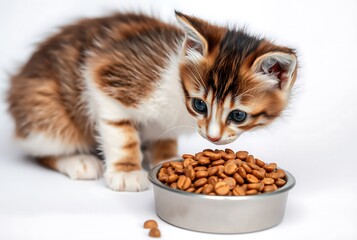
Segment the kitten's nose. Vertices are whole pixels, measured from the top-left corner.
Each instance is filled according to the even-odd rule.
[[[211,137],[207,135],[207,137],[210,141],[215,142],[221,139],[219,138],[221,137]]]

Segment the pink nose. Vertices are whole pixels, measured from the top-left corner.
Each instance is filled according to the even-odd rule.
[[[220,137],[213,138],[209,136],[206,137],[210,140],[210,141],[215,142],[221,139],[220,138]]]

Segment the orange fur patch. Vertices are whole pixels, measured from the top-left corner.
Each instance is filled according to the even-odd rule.
[[[177,141],[176,139],[161,139],[163,140],[159,140],[153,143],[152,148],[152,162],[154,165],[158,163],[163,160],[173,157],[177,156],[177,150],[178,146]]]

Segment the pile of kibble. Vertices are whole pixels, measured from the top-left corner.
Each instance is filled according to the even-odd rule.
[[[236,196],[253,195],[268,192],[272,192],[285,185],[286,181],[286,175],[284,170],[277,168],[277,163],[266,163],[245,151],[241,151],[235,152],[231,149],[217,150],[206,149],[201,152],[196,153],[195,155],[187,154],[182,155],[183,161],[173,161],[163,163],[158,173],[157,178],[163,183],[171,188],[178,189],[188,192],[192,192],[200,194],[227,196]]]

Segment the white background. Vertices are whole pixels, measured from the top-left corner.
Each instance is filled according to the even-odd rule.
[[[174,1],[70,0],[52,1],[46,0],[12,1],[0,0],[0,88],[1,92],[0,113],[0,239],[147,239],[147,231],[140,227],[144,221],[150,218],[158,219],[163,239],[305,239],[357,239],[357,85],[356,73],[357,65],[357,1],[288,1],[284,0],[240,1],[202,1],[186,0]],[[281,224],[271,229],[254,233],[237,235],[223,235],[199,233],[176,228],[160,220],[155,214],[152,190],[139,193],[116,193],[106,188],[103,180],[97,181],[72,181],[57,173],[41,168],[25,157],[12,140],[13,126],[3,100],[8,81],[8,75],[29,57],[36,43],[55,30],[56,26],[67,23],[84,16],[97,16],[121,9],[140,9],[146,12],[155,12],[165,20],[174,21],[173,12],[175,8],[189,14],[193,14],[220,24],[229,23],[247,27],[251,33],[261,33],[277,42],[297,49],[301,67],[292,102],[282,118],[268,128],[246,134],[229,146],[235,150],[244,149],[268,162],[275,162],[295,175],[298,184],[290,193],[285,218]],[[194,152],[213,146],[198,135],[180,139],[180,153]]]

